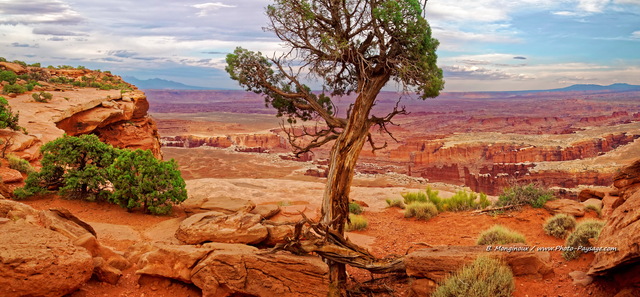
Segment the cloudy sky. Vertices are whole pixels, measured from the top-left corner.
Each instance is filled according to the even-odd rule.
[[[238,46],[267,53],[281,50],[279,41],[269,32],[263,32],[262,27],[266,25],[264,8],[271,0],[138,0],[134,1],[116,0],[105,1],[81,0],[0,0],[0,55],[10,60],[21,60],[31,63],[40,62],[44,65],[71,65],[111,71],[116,74],[144,79],[161,78],[192,85],[216,88],[239,88],[224,72],[224,56]],[[429,0],[427,7],[427,17],[441,45],[438,51],[440,67],[445,71],[446,91],[481,91],[547,89],[582,83],[607,84],[622,82],[640,85],[640,0]]]

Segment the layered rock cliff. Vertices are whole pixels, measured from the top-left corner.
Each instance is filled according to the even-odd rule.
[[[39,158],[39,148],[44,144],[63,135],[96,134],[103,141],[120,148],[141,149],[150,149],[157,158],[162,158],[159,137],[155,122],[147,113],[149,104],[144,93],[125,83],[119,77],[106,72],[93,71],[85,69],[55,69],[32,67],[25,67],[11,63],[0,64],[0,70],[11,70],[38,83],[33,90],[22,94],[8,94],[0,95],[6,98],[13,111],[19,113],[19,125],[25,128],[27,132],[5,130],[0,130],[0,138],[6,146],[6,151],[28,160],[35,160]],[[51,94],[51,99],[46,102],[36,102],[32,94],[42,92]],[[19,79],[18,84],[27,82]],[[0,84],[6,85],[7,81]]]

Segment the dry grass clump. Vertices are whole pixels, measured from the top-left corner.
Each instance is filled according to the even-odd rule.
[[[532,183],[525,185],[516,185],[506,188],[503,193],[499,198],[497,205],[502,206],[521,205],[528,204],[536,208],[541,208],[549,200],[555,199],[552,191],[539,185]]]
[[[414,202],[407,205],[405,209],[404,216],[407,218],[412,217],[416,217],[417,219],[428,220],[433,217],[437,216],[438,212],[437,207],[431,202]]]
[[[346,231],[355,231],[362,230],[366,229],[368,225],[368,221],[365,217],[361,215],[349,214],[349,221],[346,226]]]
[[[514,243],[526,243],[525,236],[500,225],[495,225],[489,229],[482,232],[479,237],[477,243],[479,245],[498,245]]]
[[[586,205],[585,208],[586,211],[593,211],[599,216],[597,217],[601,217],[601,208],[595,205]]]
[[[436,297],[472,296],[476,297],[505,297],[512,296],[515,289],[515,285],[512,272],[508,265],[501,261],[490,257],[482,256],[476,259],[472,264],[466,266],[442,283],[431,296]]]
[[[386,204],[387,202],[388,207],[396,207],[401,209],[405,209],[406,206],[405,205],[402,199],[386,199]]]
[[[355,214],[358,215],[362,213],[363,211],[362,206],[355,202],[350,202],[349,205],[349,213]]]
[[[581,252],[576,248],[581,247],[591,247],[592,245],[589,239],[597,239],[605,223],[604,221],[592,220],[584,220],[578,223],[574,232],[570,234],[565,243],[565,248],[571,247],[574,249],[567,249],[562,252],[562,256],[567,260],[571,260],[577,258]]]
[[[559,238],[566,238],[569,234],[576,226],[577,222],[573,216],[565,214],[557,214],[546,221],[543,227],[546,234]]]

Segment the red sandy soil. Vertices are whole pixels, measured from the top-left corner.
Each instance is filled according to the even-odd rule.
[[[542,224],[550,215],[546,210],[527,208],[519,211],[509,212],[493,216],[484,214],[480,215],[469,212],[445,212],[428,221],[423,221],[404,218],[402,212],[395,208],[386,209],[380,212],[365,211],[364,215],[369,222],[368,229],[354,233],[375,237],[375,241],[369,245],[370,251],[377,256],[403,255],[412,250],[420,249],[426,245],[474,245],[479,233],[495,224],[500,224],[524,234],[527,239],[527,244],[542,247],[552,247],[563,245],[563,241],[544,234]],[[565,261],[559,252],[552,252],[552,264],[556,274],[548,279],[516,278],[516,297],[535,296],[611,296],[615,293],[612,282],[599,281],[586,287],[573,285],[568,273],[578,270],[586,271],[594,255],[583,255],[577,260]],[[61,207],[67,208],[81,219],[92,222],[113,223],[130,226],[137,231],[142,231],[162,221],[185,216],[178,206],[170,216],[154,216],[128,212],[114,205],[67,200],[52,196],[24,202],[38,209]],[[149,277],[141,278],[135,274],[135,268],[129,268],[116,286],[92,280],[70,296],[75,297],[110,296],[172,296],[201,296],[199,289],[193,286],[170,280]],[[376,276],[376,287],[387,287],[395,291],[391,293],[376,293],[375,296],[409,296],[409,280],[390,277]],[[361,282],[370,281],[370,273],[349,268],[352,279]],[[133,242],[123,241],[103,240],[103,243],[124,252]],[[588,219],[596,216],[592,213],[587,213]]]

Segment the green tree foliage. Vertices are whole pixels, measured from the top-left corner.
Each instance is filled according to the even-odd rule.
[[[6,99],[0,96],[0,129],[8,128],[16,131],[20,130],[24,131],[26,130],[18,125],[19,115],[18,113],[14,114]]]
[[[173,204],[180,203],[186,199],[186,193],[185,184],[174,160],[167,162],[155,159],[151,151],[135,150],[120,150],[102,142],[94,135],[84,135],[73,137],[66,135],[44,145],[41,149],[43,155],[42,168],[39,172],[30,173],[23,188],[17,189],[14,193],[18,199],[23,199],[33,195],[46,192],[50,190],[59,190],[61,194],[71,198],[85,199],[90,201],[101,200],[107,200],[128,209],[139,208],[154,214],[167,214],[171,209]]]
[[[17,80],[18,76],[13,71],[5,70],[0,70],[0,82],[3,81],[9,82],[9,84],[15,84]]]
[[[41,151],[43,155],[41,171],[29,175],[22,191],[15,193],[19,196],[42,192],[48,190],[60,190],[61,194],[74,198],[93,200],[106,198],[107,177],[105,170],[113,161],[118,154],[118,150],[102,142],[94,135],[84,135],[73,137],[66,135],[42,146]]]
[[[109,178],[113,185],[114,191],[110,196],[109,200],[127,209],[141,208],[146,212],[157,214],[166,214],[171,210],[172,204],[184,201],[187,197],[185,184],[174,160],[168,162],[157,160],[149,150],[136,150],[134,151],[123,151],[109,168]]]

